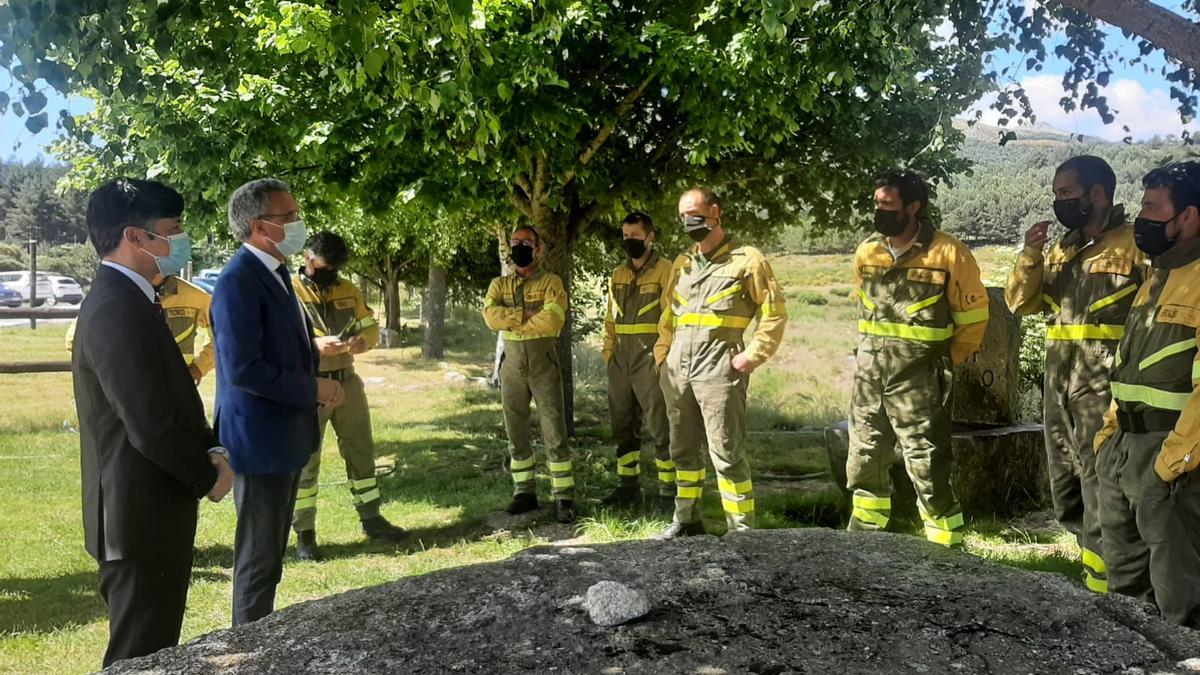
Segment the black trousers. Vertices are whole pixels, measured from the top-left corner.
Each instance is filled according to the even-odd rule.
[[[100,592],[109,610],[110,636],[103,662],[104,668],[124,659],[147,655],[178,644],[187,597],[192,563],[192,553],[190,549],[167,558],[100,561],[99,566]]]
[[[283,558],[289,537],[300,473],[296,471],[289,474],[235,475],[234,494],[237,517],[234,546],[233,603],[233,625],[237,626],[260,619],[273,611],[276,588],[282,576]]]

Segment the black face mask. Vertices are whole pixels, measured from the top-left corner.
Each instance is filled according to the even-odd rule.
[[[520,268],[525,268],[531,265],[534,260],[534,250],[533,246],[523,245],[513,245],[511,248],[511,256],[515,265]]]
[[[1166,238],[1166,227],[1174,218],[1166,221],[1159,221],[1143,218],[1136,218],[1134,222],[1134,236],[1137,247],[1149,256],[1158,256],[1168,251],[1173,246],[1173,240]]]
[[[874,227],[877,232],[887,237],[899,236],[907,228],[907,223],[906,214],[900,210],[893,211],[880,209],[876,209],[874,216]]]
[[[686,231],[686,233],[693,242],[699,243],[705,240],[712,231],[706,227],[702,227],[700,228]]]
[[[327,288],[335,284],[337,280],[338,270],[330,268],[316,268],[310,275],[305,269],[305,275],[315,284],[320,288]]]
[[[645,240],[629,238],[623,240],[623,245],[627,254],[630,259],[639,259],[647,252],[647,246]]]
[[[1087,224],[1091,211],[1091,204],[1084,205],[1081,198],[1055,200],[1053,204],[1053,210],[1057,221],[1070,231],[1074,231],[1083,227]]]

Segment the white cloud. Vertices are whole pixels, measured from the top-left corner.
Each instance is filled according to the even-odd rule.
[[[1113,81],[1100,92],[1107,97],[1110,110],[1117,120],[1105,126],[1097,111],[1090,109],[1065,112],[1058,103],[1064,95],[1061,74],[1040,74],[1027,77],[1021,81],[1038,122],[1069,132],[1099,137],[1112,141],[1121,141],[1127,134],[1136,140],[1147,139],[1156,135],[1177,136],[1185,129],[1194,133],[1200,128],[1195,121],[1184,125],[1180,119],[1174,102],[1165,88],[1146,89],[1139,81],[1126,78]],[[979,101],[968,114],[973,115],[975,110],[983,109],[983,123],[995,125],[1000,117],[1000,113],[987,107],[995,100],[995,94],[990,94]],[[1123,126],[1128,126],[1130,131],[1126,132]]]

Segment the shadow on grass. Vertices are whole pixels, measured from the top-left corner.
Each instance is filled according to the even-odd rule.
[[[107,616],[107,609],[99,594],[98,570],[90,570],[86,572],[76,572],[55,577],[41,578],[20,578],[0,579],[0,633],[49,633],[64,628],[87,624]]]

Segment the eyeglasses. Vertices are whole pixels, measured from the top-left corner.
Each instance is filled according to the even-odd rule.
[[[303,215],[300,210],[293,211],[282,213],[267,213],[256,216],[255,219],[263,219],[285,217],[287,222],[292,222],[299,219]]]
[[[528,239],[521,239],[517,240],[510,240],[510,246],[522,246],[531,248],[535,248],[537,244],[534,240]]]

